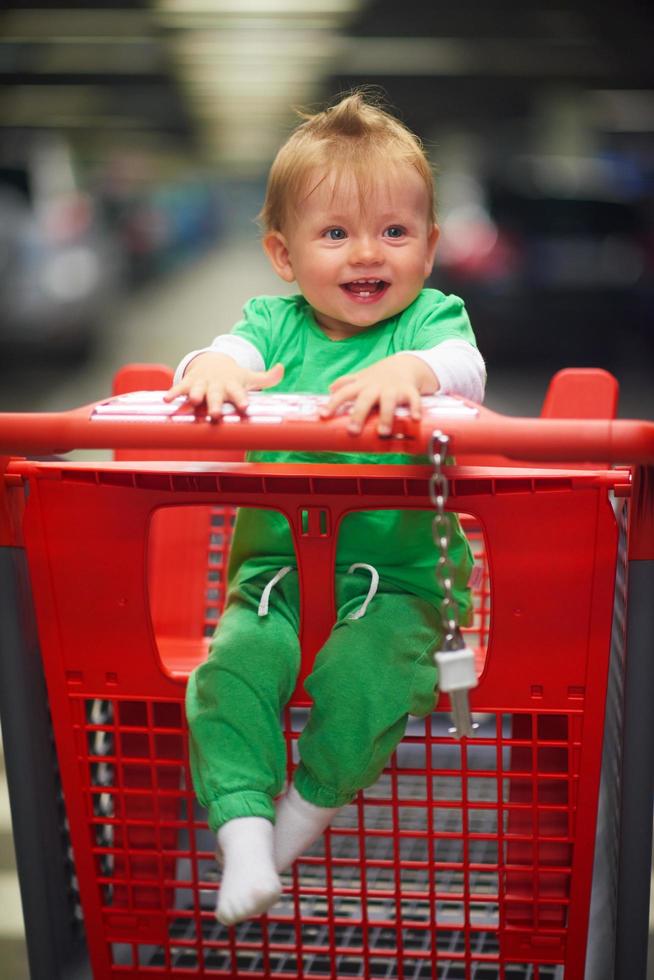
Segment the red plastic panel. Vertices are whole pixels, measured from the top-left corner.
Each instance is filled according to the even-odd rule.
[[[558,371],[551,380],[546,394],[541,413],[541,418],[594,419],[612,419],[616,417],[619,391],[619,385],[616,378],[608,372],[597,368],[569,368]]]

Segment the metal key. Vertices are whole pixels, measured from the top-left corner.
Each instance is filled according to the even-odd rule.
[[[458,738],[471,736],[478,725],[472,721],[468,693],[470,689],[476,686],[477,680],[474,664],[474,652],[465,645],[452,649],[451,644],[461,639],[450,635],[445,642],[446,649],[436,652],[435,658],[439,671],[439,690],[450,695],[453,727],[450,731]]]

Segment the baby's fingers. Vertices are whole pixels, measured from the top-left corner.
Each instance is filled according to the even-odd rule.
[[[320,409],[320,415],[325,418],[335,414],[338,409],[345,404],[354,400],[358,395],[360,390],[359,385],[351,384],[341,386],[338,391],[333,391],[327,403]]]
[[[210,383],[205,380],[200,380],[194,381],[190,379],[187,388],[187,398],[192,404],[197,406],[203,403],[207,396],[208,391],[210,387]]]
[[[164,401],[169,402],[182,395],[187,395],[188,389],[188,382],[183,381],[173,386],[163,394]]]
[[[417,389],[410,389],[408,398],[409,402],[409,407],[412,419],[417,421],[421,419],[422,415],[422,401],[420,393]]]
[[[215,419],[220,417],[222,413],[222,408],[226,393],[224,385],[220,383],[213,382],[206,385],[206,393],[205,397],[207,414],[210,418]]]
[[[391,434],[396,409],[400,405],[407,405],[412,419],[420,420],[422,412],[422,405],[419,392],[414,388],[409,388],[404,392],[400,391],[387,393],[383,393],[380,398],[378,433],[383,436],[387,436]]]
[[[277,363],[271,368],[263,372],[254,371],[248,372],[247,388],[257,390],[272,387],[280,383],[284,375],[284,367],[282,363]]]
[[[351,384],[358,381],[358,375],[355,373],[342,375],[329,385],[329,389],[331,392],[335,392],[343,388],[343,386]]]
[[[230,401],[238,411],[243,411],[247,408],[248,402],[248,398],[246,390],[243,385],[235,381],[225,384],[224,400]]]
[[[382,393],[379,400],[379,417],[377,431],[380,436],[387,436],[391,434],[395,411],[398,403],[398,398],[395,392],[390,393]]]
[[[348,425],[348,431],[353,434],[358,434],[361,430],[365,421],[373,408],[380,398],[378,390],[369,388],[360,393],[357,398],[350,413],[350,421]]]

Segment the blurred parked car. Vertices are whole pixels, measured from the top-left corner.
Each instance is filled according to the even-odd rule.
[[[71,188],[59,193],[41,194],[29,161],[21,164],[0,164],[0,347],[3,351],[28,352],[37,357],[79,357],[90,349],[104,319],[121,292],[124,275],[123,261],[118,243],[100,223],[93,200],[87,195]]]
[[[130,285],[137,286],[167,274],[176,267],[219,243],[223,232],[223,210],[219,191],[212,181],[205,178],[179,177],[176,182],[163,182],[152,174],[149,180],[137,182],[107,180],[99,193],[107,223],[116,233],[124,251]]]
[[[515,173],[498,173],[484,183],[483,203],[444,216],[439,261],[433,279],[435,285],[464,296],[480,345],[488,357],[509,362],[530,362],[548,366],[591,363],[608,368],[654,354],[654,233],[652,209],[643,187],[626,189],[608,181],[568,188],[526,179],[524,170],[517,180]]]

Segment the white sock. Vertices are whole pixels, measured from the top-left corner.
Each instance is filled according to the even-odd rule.
[[[274,830],[274,856],[275,866],[278,872],[286,871],[302,853],[321,836],[341,807],[330,808],[317,806],[303,799],[292,784],[286,793],[277,804],[276,820]]]
[[[217,836],[218,845],[223,854],[223,871],[216,911],[218,921],[228,926],[262,914],[275,904],[281,893],[281,883],[275,869],[273,854],[273,824],[263,817],[244,817],[230,820],[220,827]]]

